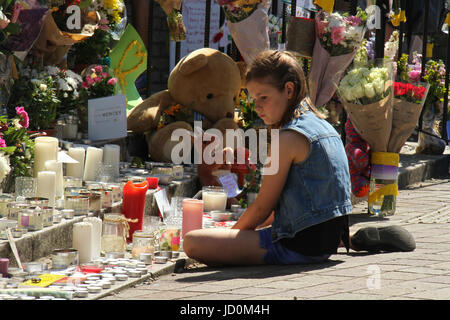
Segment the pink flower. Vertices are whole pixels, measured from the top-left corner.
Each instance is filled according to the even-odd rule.
[[[89,87],[95,82],[93,78],[89,76],[89,77],[86,78],[85,81],[88,87]]]
[[[16,107],[16,114],[20,116],[21,120],[19,123],[22,127],[27,128],[29,127],[29,117],[27,112],[26,112],[24,107],[23,106],[21,107]]]
[[[102,72],[101,75],[101,77],[105,78],[109,77],[109,74],[105,72]]]
[[[316,26],[318,26],[318,30],[319,36],[322,36],[325,32],[325,30],[328,26],[328,21],[319,21],[318,25]]]
[[[0,138],[0,148],[8,147],[7,146],[5,141],[1,136]]]
[[[110,85],[114,86],[117,82],[117,79],[116,78],[112,78],[108,80],[107,84]]]
[[[355,16],[349,16],[345,18],[345,21],[348,23],[352,24],[353,26],[357,26],[361,24],[362,20],[359,17]]]
[[[331,33],[332,43],[336,45],[337,44],[338,44],[345,39],[343,35],[345,30],[345,27],[333,27]]]
[[[416,82],[420,81],[421,71],[419,70],[412,70],[409,72],[409,76],[412,82]]]
[[[102,66],[98,66],[100,65],[94,67],[94,72],[98,74],[102,73],[103,69]]]

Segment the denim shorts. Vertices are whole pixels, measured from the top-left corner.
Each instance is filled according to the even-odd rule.
[[[307,264],[318,263],[326,261],[330,256],[329,254],[318,256],[307,256],[288,249],[283,246],[278,242],[273,243],[272,240],[271,227],[258,230],[260,239],[260,247],[266,249],[267,251],[263,258],[265,264],[277,265],[300,264]]]

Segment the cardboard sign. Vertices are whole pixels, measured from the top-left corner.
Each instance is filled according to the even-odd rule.
[[[243,191],[241,190],[240,190],[236,181],[231,173],[229,173],[218,178],[223,187],[226,191],[227,193],[227,197],[230,198],[236,197],[238,195]]]
[[[116,95],[107,97],[95,99],[90,99],[88,102],[88,135],[89,139],[94,141],[101,140],[116,139],[126,137],[127,131],[126,109],[127,105],[126,99],[124,95]]]

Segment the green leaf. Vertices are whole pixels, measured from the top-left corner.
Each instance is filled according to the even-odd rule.
[[[1,151],[8,153],[14,153],[16,149],[16,147],[12,146],[10,147],[4,147],[0,148],[0,152]]]

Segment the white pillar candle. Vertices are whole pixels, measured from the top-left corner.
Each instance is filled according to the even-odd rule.
[[[93,255],[93,259],[99,258],[100,256],[101,248],[102,226],[102,221],[100,218],[94,217],[83,218],[83,222],[87,222],[92,224],[93,228],[92,229],[92,241]]]
[[[93,258],[92,236],[93,230],[93,225],[89,222],[79,222],[73,224],[73,243],[72,245],[74,249],[78,250],[79,258],[79,262],[80,264],[92,262]]]
[[[39,173],[38,171],[37,184],[37,197],[49,198],[49,206],[53,207],[55,205],[56,183],[56,173],[53,171],[40,171]]]
[[[88,147],[86,154],[86,159],[85,163],[83,180],[86,181],[95,181],[98,169],[101,164],[103,160],[103,150],[99,148],[92,147]]]
[[[62,198],[64,194],[64,186],[63,167],[63,163],[56,160],[47,160],[45,163],[46,170],[55,172],[56,176],[56,182],[55,186],[56,190],[56,194],[55,192],[56,197]]]
[[[103,148],[103,163],[105,164],[109,164],[113,166],[115,171],[115,176],[118,177],[119,175],[120,155],[120,145],[106,144]]]
[[[58,139],[53,137],[39,137],[35,139],[34,172],[34,177],[37,177],[39,171],[45,171],[45,162],[48,160],[57,160],[58,148]]]
[[[85,162],[85,156],[86,152],[84,148],[82,147],[72,147],[74,148],[69,148],[68,155],[75,160],[79,162],[77,163],[67,163],[66,166],[66,176],[68,176],[82,179],[83,177],[84,168]]]

